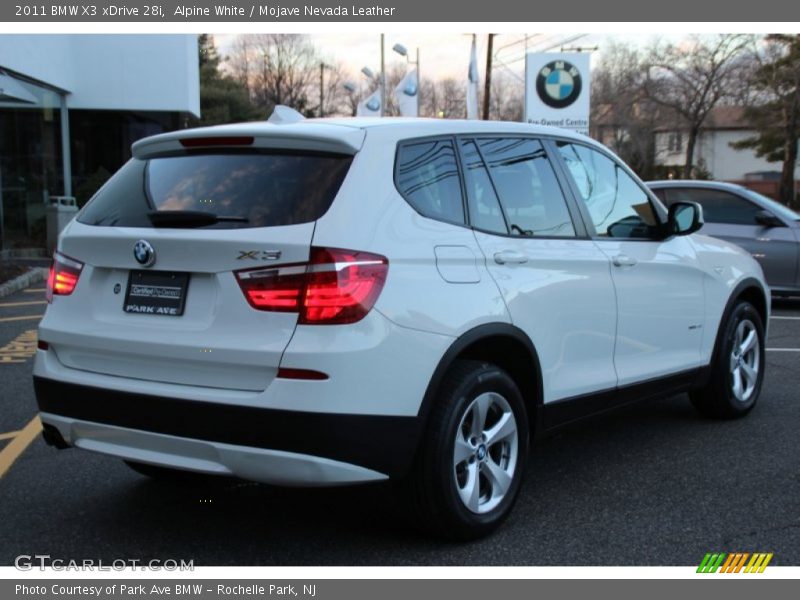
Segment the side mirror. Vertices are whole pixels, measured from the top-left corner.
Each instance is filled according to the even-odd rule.
[[[785,226],[783,222],[777,217],[768,211],[766,210],[761,210],[756,213],[755,218],[755,222],[758,224],[768,228],[779,227]]]
[[[667,228],[670,234],[675,235],[688,235],[697,231],[704,225],[702,206],[694,202],[676,202],[669,207]]]

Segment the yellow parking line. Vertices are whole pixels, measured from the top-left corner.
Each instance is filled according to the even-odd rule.
[[[47,301],[28,301],[26,302],[18,302],[4,303],[0,303],[0,308],[7,307],[18,307],[22,306],[41,305],[47,304]]]
[[[11,432],[0,434],[0,441],[16,437],[20,432],[18,431],[14,431],[12,432]]]
[[[8,322],[15,321],[30,320],[41,319],[44,315],[29,315],[25,316],[6,317],[0,318],[0,322]]]
[[[35,416],[0,453],[0,478],[2,478],[30,444],[42,430],[42,425],[39,416]]]

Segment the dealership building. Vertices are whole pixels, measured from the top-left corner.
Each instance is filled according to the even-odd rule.
[[[130,157],[130,145],[141,137],[185,127],[190,116],[199,117],[199,76],[197,35],[0,35],[0,226],[0,249],[45,247],[47,207],[62,197],[76,197],[81,203]]]

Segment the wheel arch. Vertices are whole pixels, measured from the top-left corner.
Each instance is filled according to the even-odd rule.
[[[766,333],[770,307],[770,295],[757,278],[748,277],[740,281],[731,291],[717,326],[714,345],[709,366],[697,383],[697,387],[705,384],[710,376],[710,368],[717,363],[722,342],[723,329],[738,302],[744,300],[752,304],[760,315]]]
[[[454,362],[460,359],[480,360],[494,364],[508,372],[520,389],[528,414],[531,436],[538,430],[541,416],[540,408],[543,401],[543,387],[540,362],[535,347],[525,332],[515,326],[505,323],[491,323],[478,326],[464,333],[453,342],[440,360],[428,384],[418,415],[424,427],[427,423],[427,418],[436,399],[443,377]]]

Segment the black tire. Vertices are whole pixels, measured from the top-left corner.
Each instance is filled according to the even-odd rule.
[[[218,485],[230,479],[228,477],[195,472],[154,465],[140,462],[125,460],[124,463],[130,468],[137,473],[160,483],[189,487],[195,486]]]
[[[754,306],[748,302],[741,300],[735,305],[726,322],[722,324],[708,382],[705,386],[690,393],[691,402],[702,415],[712,418],[727,419],[742,417],[748,414],[757,403],[763,381],[765,366],[764,326],[760,315]],[[738,397],[734,385],[736,378],[733,372],[738,361],[748,366],[751,357],[757,361],[757,372],[752,390],[746,398]],[[737,344],[737,332],[741,327],[748,328],[752,323],[752,329],[755,333],[758,344],[757,349],[738,360],[734,354],[734,348]],[[745,377],[742,381],[747,381],[744,371],[740,371],[740,378]],[[746,383],[745,388],[750,386]]]
[[[512,378],[497,366],[484,362],[461,360],[455,362],[443,379],[434,405],[431,410],[412,472],[405,483],[410,499],[411,516],[426,532],[445,539],[464,541],[480,538],[494,531],[509,515],[518,495],[527,460],[529,445],[529,421],[522,395]],[[516,437],[499,438],[505,441],[474,445],[475,455],[458,464],[454,464],[456,439],[472,444],[472,420],[476,414],[474,408],[479,397],[489,404],[485,422],[487,432],[512,413],[516,426]],[[471,511],[459,495],[459,486],[466,491],[470,481],[478,480],[478,492],[501,490],[511,480],[504,494],[484,501],[482,513]],[[506,469],[502,485],[499,478],[488,479],[498,467]],[[512,451],[512,443],[516,443],[516,451]],[[457,481],[457,473],[463,482]]]

